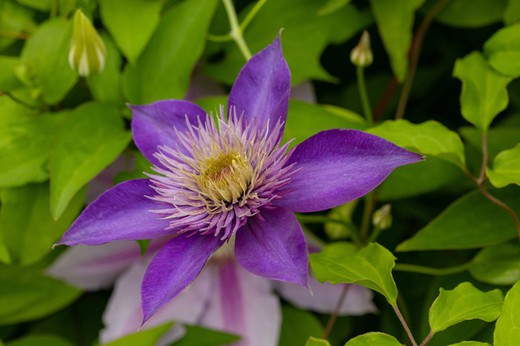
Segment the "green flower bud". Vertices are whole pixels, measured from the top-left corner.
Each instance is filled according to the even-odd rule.
[[[69,63],[72,69],[76,71],[81,76],[86,77],[102,71],[104,67],[105,61],[106,49],[104,43],[88,18],[83,13],[79,8],[74,15],[73,24],[73,35],[69,55]]]
[[[373,61],[373,55],[370,46],[370,38],[369,33],[365,30],[362,35],[358,44],[351,52],[350,57],[351,61],[355,66],[364,67],[371,65]]]
[[[372,220],[374,226],[379,229],[382,230],[389,229],[387,228],[391,227],[392,222],[391,209],[391,205],[389,204],[385,204],[379,209],[374,212]]]

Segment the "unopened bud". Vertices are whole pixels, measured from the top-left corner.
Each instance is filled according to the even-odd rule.
[[[69,53],[69,63],[72,69],[76,71],[81,76],[86,77],[102,71],[104,67],[105,61],[106,49],[104,43],[88,18],[83,13],[79,8],[74,15],[73,24],[73,33],[71,45]]]
[[[369,33],[365,30],[362,35],[358,44],[351,52],[350,57],[351,61],[355,66],[364,67],[371,65],[373,61],[373,55],[370,46],[370,38]]]
[[[382,230],[389,229],[387,228],[391,227],[392,222],[391,209],[391,205],[389,204],[385,204],[379,209],[374,212],[372,220],[374,226]]]

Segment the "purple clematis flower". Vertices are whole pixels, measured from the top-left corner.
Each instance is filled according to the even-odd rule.
[[[222,109],[215,119],[192,102],[176,100],[161,101],[141,106],[133,106],[132,132],[135,144],[151,162],[156,173],[149,178],[126,181],[108,190],[86,208],[58,243],[68,245],[96,245],[117,240],[153,239],[173,235],[173,239],[164,245],[150,263],[144,276],[141,289],[143,315],[145,322],[160,308],[186,288],[201,271],[211,255],[225,243],[234,240],[236,261],[247,271],[263,277],[307,286],[308,277],[308,256],[305,238],[293,212],[312,212],[332,208],[364,195],[381,183],[396,167],[419,161],[422,157],[375,136],[358,131],[339,129],[319,132],[287,153],[288,144],[281,145],[290,92],[290,73],[278,39],[251,58],[239,74],[229,96],[227,118]]]

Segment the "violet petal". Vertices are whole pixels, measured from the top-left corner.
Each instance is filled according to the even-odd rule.
[[[153,164],[162,167],[158,160],[152,155],[158,151],[158,146],[166,146],[172,148],[176,148],[176,134],[174,128],[177,128],[181,132],[187,131],[188,127],[186,120],[186,116],[191,124],[197,124],[199,118],[204,122],[207,116],[205,111],[195,104],[188,101],[178,100],[164,100],[144,105],[132,105],[132,131],[134,142],[144,156]]]
[[[303,286],[307,286],[308,270],[308,253],[307,248],[302,230],[294,214],[289,210],[282,208],[263,210],[260,215],[251,218],[245,226],[237,232],[235,251],[238,262],[247,270],[255,274],[271,279],[289,282]]]
[[[400,166],[421,161],[422,156],[399,147],[388,141],[379,137],[356,130],[335,129],[321,132],[311,137],[297,146],[292,153],[286,165],[295,163],[299,171],[293,175],[291,182],[286,186],[287,191],[276,204],[296,212],[311,212],[323,210],[335,207],[365,195],[376,187],[396,168]]]
[[[290,98],[290,72],[286,61],[283,56],[281,45],[280,35],[274,41],[274,42],[252,57],[245,65],[240,72],[230,92],[228,104],[229,109],[235,107],[237,114],[245,117],[247,123],[256,124],[262,129],[266,126],[268,119],[271,130],[278,120],[285,122],[287,115],[289,96]]]
[[[146,271],[141,288],[141,293],[143,312],[144,317],[143,322],[146,322],[156,311],[167,303],[176,296],[194,280],[200,272],[211,255],[223,243],[220,239],[211,235],[194,235],[189,237],[183,234],[167,243],[152,260]]]
[[[71,245],[81,244],[86,245],[97,245],[116,240],[135,240],[156,238],[173,234],[171,230],[165,230],[169,221],[158,219],[157,213],[149,212],[161,206],[156,202],[146,197],[157,194],[149,185],[148,179],[137,179],[123,182],[106,191],[85,208],[69,229],[56,244]]]

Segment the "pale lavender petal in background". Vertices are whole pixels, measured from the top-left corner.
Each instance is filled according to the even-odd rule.
[[[287,63],[284,59],[279,35],[274,42],[252,57],[241,70],[230,92],[229,96],[228,107],[235,107],[238,115],[242,115],[251,123],[257,123],[262,130],[269,120],[270,128],[273,128],[277,121],[285,122],[287,116],[288,104],[290,93],[290,72]]]
[[[141,293],[141,298],[143,303],[144,323],[158,310],[176,296],[193,281],[200,272],[213,252],[217,250],[223,242],[220,239],[211,235],[196,235],[189,237],[184,235],[180,235],[166,244],[152,260],[145,273],[142,284]]]
[[[234,260],[229,260],[224,263],[211,264],[211,269],[215,272],[217,280],[214,286],[208,310],[204,314],[201,324],[207,327],[230,332],[241,336],[241,340],[232,346],[276,346],[278,342],[281,320],[281,313],[278,297],[272,293],[271,283],[267,280],[244,271]]]
[[[286,165],[296,163],[299,171],[293,175],[290,183],[285,187],[288,191],[276,204],[297,212],[313,212],[332,208],[365,195],[376,187],[396,168],[400,166],[421,161],[423,156],[411,152],[379,137],[355,130],[336,129],[320,132],[296,146]]]
[[[96,246],[78,246],[68,249],[54,261],[52,265],[46,270],[46,274],[55,278],[61,279],[70,284],[85,290],[96,290],[110,287],[118,276],[130,265],[141,257],[139,245],[134,241],[118,241]]]
[[[176,148],[177,144],[175,128],[181,132],[185,132],[188,128],[186,121],[186,116],[191,124],[197,124],[199,119],[204,122],[207,116],[205,111],[198,106],[188,101],[178,100],[164,100],[145,105],[132,105],[132,133],[134,141],[136,145],[144,156],[151,162],[159,167],[163,167],[157,159],[152,155],[158,151],[158,146],[166,146],[172,148]]]
[[[279,282],[275,283],[276,291],[285,299],[294,305],[305,310],[311,310],[316,312],[329,314],[334,312],[345,285],[334,285],[327,283],[320,283],[311,275],[308,282],[313,294],[311,294],[308,289],[302,287]],[[347,293],[343,303],[340,308],[339,315],[361,315],[369,313],[373,313],[378,310],[373,303],[373,292],[367,289],[356,285],[349,285]]]
[[[103,316],[105,328],[101,331],[100,338],[101,343],[106,343],[137,331],[141,326],[143,316],[141,308],[140,287],[147,266],[146,262],[142,261],[136,263],[119,278]],[[210,296],[211,280],[211,272],[203,272],[192,284],[175,298],[164,306],[142,326],[142,329],[151,328],[170,321],[179,321],[195,325],[200,319],[208,303]],[[177,324],[161,338],[159,345],[168,345],[184,335],[184,329],[181,324]]]
[[[186,100],[194,100],[207,97],[214,96],[220,96],[218,95],[227,96],[226,92],[222,85],[218,83],[204,74],[199,71],[195,71],[191,78],[189,88],[187,93],[185,97]]]
[[[260,215],[251,218],[245,226],[237,232],[235,250],[237,260],[246,270],[266,278],[290,282],[303,286],[307,286],[308,268],[308,252],[302,229],[293,213],[283,207],[270,210],[263,210]]]
[[[169,221],[158,219],[158,215],[149,211],[160,208],[160,204],[145,197],[157,194],[150,186],[148,179],[138,179],[123,182],[108,190],[87,206],[65,234],[56,244],[73,245],[79,244],[88,245],[97,245],[116,240],[135,240],[156,238],[170,235],[172,231],[165,231]]]
[[[303,101],[310,103],[314,103],[313,104],[317,102],[314,86],[311,81],[305,81],[295,86],[291,89],[290,98],[293,99]]]

